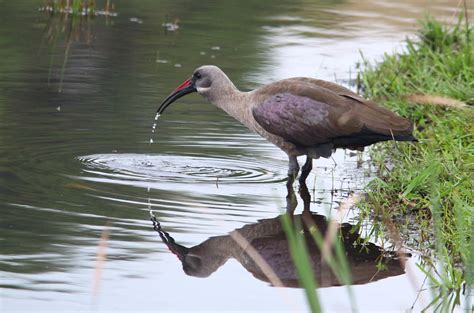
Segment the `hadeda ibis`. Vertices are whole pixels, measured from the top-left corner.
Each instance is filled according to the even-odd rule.
[[[157,112],[160,116],[170,104],[186,94],[196,92],[256,133],[262,136],[283,150],[289,156],[289,181],[293,182],[299,171],[297,156],[306,155],[307,159],[302,169],[300,181],[304,182],[312,168],[312,160],[321,157],[328,158],[336,148],[344,148],[361,150],[366,146],[382,141],[392,140],[401,141],[417,141],[412,134],[413,128],[411,121],[390,111],[338,84],[322,80],[304,77],[295,77],[277,81],[248,92],[241,92],[220,68],[212,65],[205,65],[196,69],[191,76],[175,89],[159,106]]]

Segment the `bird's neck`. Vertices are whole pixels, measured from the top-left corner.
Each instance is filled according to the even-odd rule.
[[[248,98],[249,94],[248,92],[242,92],[233,85],[230,85],[225,88],[221,89],[218,96],[209,100],[213,104],[224,111],[229,115],[248,127],[253,128],[249,124],[249,116],[251,113],[251,104]]]
[[[224,264],[229,259],[233,256],[235,250],[240,247],[234,242],[230,236],[215,236],[217,237],[212,237],[200,244],[189,249],[189,255],[194,256],[199,258],[201,262],[201,266],[197,268],[195,272],[191,274],[192,276],[205,277],[209,276]]]

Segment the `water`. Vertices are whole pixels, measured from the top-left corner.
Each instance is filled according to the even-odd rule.
[[[152,135],[154,135],[156,131],[157,123],[158,119],[161,115],[158,113],[157,112],[154,119],[155,121],[152,126]],[[151,139],[149,141],[150,145],[154,142],[153,138],[149,138]]]
[[[223,68],[239,88],[250,89],[275,80],[293,76],[312,76],[347,84],[356,77],[355,63],[360,60],[360,52],[369,59],[379,58],[383,53],[402,49],[400,41],[416,29],[416,19],[428,13],[452,22],[458,1],[392,2],[379,0],[330,2],[324,1],[242,1],[234,3],[207,0],[198,2],[154,1],[117,1],[118,17],[99,16],[74,28],[69,39],[61,32],[70,20],[48,19],[48,14],[37,10],[42,1],[25,0],[3,2],[0,23],[0,195],[1,203],[0,310],[60,310],[135,311],[140,310],[269,311],[306,309],[304,294],[298,288],[275,288],[255,277],[239,260],[233,257],[207,278],[195,278],[185,274],[180,263],[153,229],[149,214],[151,208],[166,232],[182,247],[192,247],[230,233],[235,229],[259,227],[259,220],[270,221],[281,214],[287,206],[285,180],[287,160],[283,153],[195,95],[185,96],[166,110],[150,139],[150,123],[160,102],[200,64],[215,64]],[[312,196],[311,210],[321,215],[333,214],[339,202],[351,193],[360,191],[372,175],[366,156],[340,151],[331,159],[318,160],[307,182]],[[405,310],[413,305],[424,276],[414,270],[415,258],[410,258],[406,266],[406,273],[354,286],[359,310]],[[345,287],[328,287],[317,290],[326,310],[346,310],[350,305]],[[180,26],[172,31],[161,26],[170,21]],[[345,221],[357,220],[357,211],[350,210]],[[296,212],[300,214],[304,203],[299,198]],[[58,93],[64,63],[62,92]],[[423,298],[414,306],[423,307]]]

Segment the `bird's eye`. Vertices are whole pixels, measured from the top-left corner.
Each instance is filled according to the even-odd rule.
[[[200,79],[201,78],[201,74],[199,72],[195,72],[194,75],[194,76],[196,79]]]

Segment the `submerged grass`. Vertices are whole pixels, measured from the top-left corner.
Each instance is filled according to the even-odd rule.
[[[474,260],[474,205],[473,201],[474,159],[474,60],[474,38],[472,28],[466,20],[460,20],[457,25],[448,27],[430,18],[422,23],[417,40],[407,39],[405,53],[384,56],[383,61],[375,66],[365,62],[363,72],[360,77],[366,94],[369,98],[383,100],[386,106],[415,122],[415,135],[420,142],[413,144],[387,143],[371,150],[372,158],[378,169],[379,178],[370,183],[368,200],[363,207],[367,216],[374,212],[380,221],[392,221],[401,237],[407,240],[408,245],[421,251],[425,257],[419,265],[427,275],[433,288],[433,302],[429,304],[430,309],[449,311],[459,304],[461,296],[465,296],[465,310],[473,310],[470,301],[472,295]],[[463,108],[449,106],[450,98],[463,102]],[[433,98],[446,99],[444,106]],[[384,235],[380,232],[373,231],[377,235]]]
[[[83,42],[89,45],[93,41],[92,25],[96,16],[104,16],[108,26],[109,22],[109,17],[117,16],[114,4],[107,0],[103,9],[99,9],[99,7],[95,0],[49,0],[44,2],[44,6],[38,9],[48,13],[48,21],[43,32],[42,45],[47,42],[51,48],[50,55],[50,63],[48,77],[48,85],[50,84],[53,73],[55,61],[55,50],[59,42],[64,41],[64,55],[61,62],[58,88],[58,92],[62,92],[63,84],[70,53],[71,47],[75,42]]]

